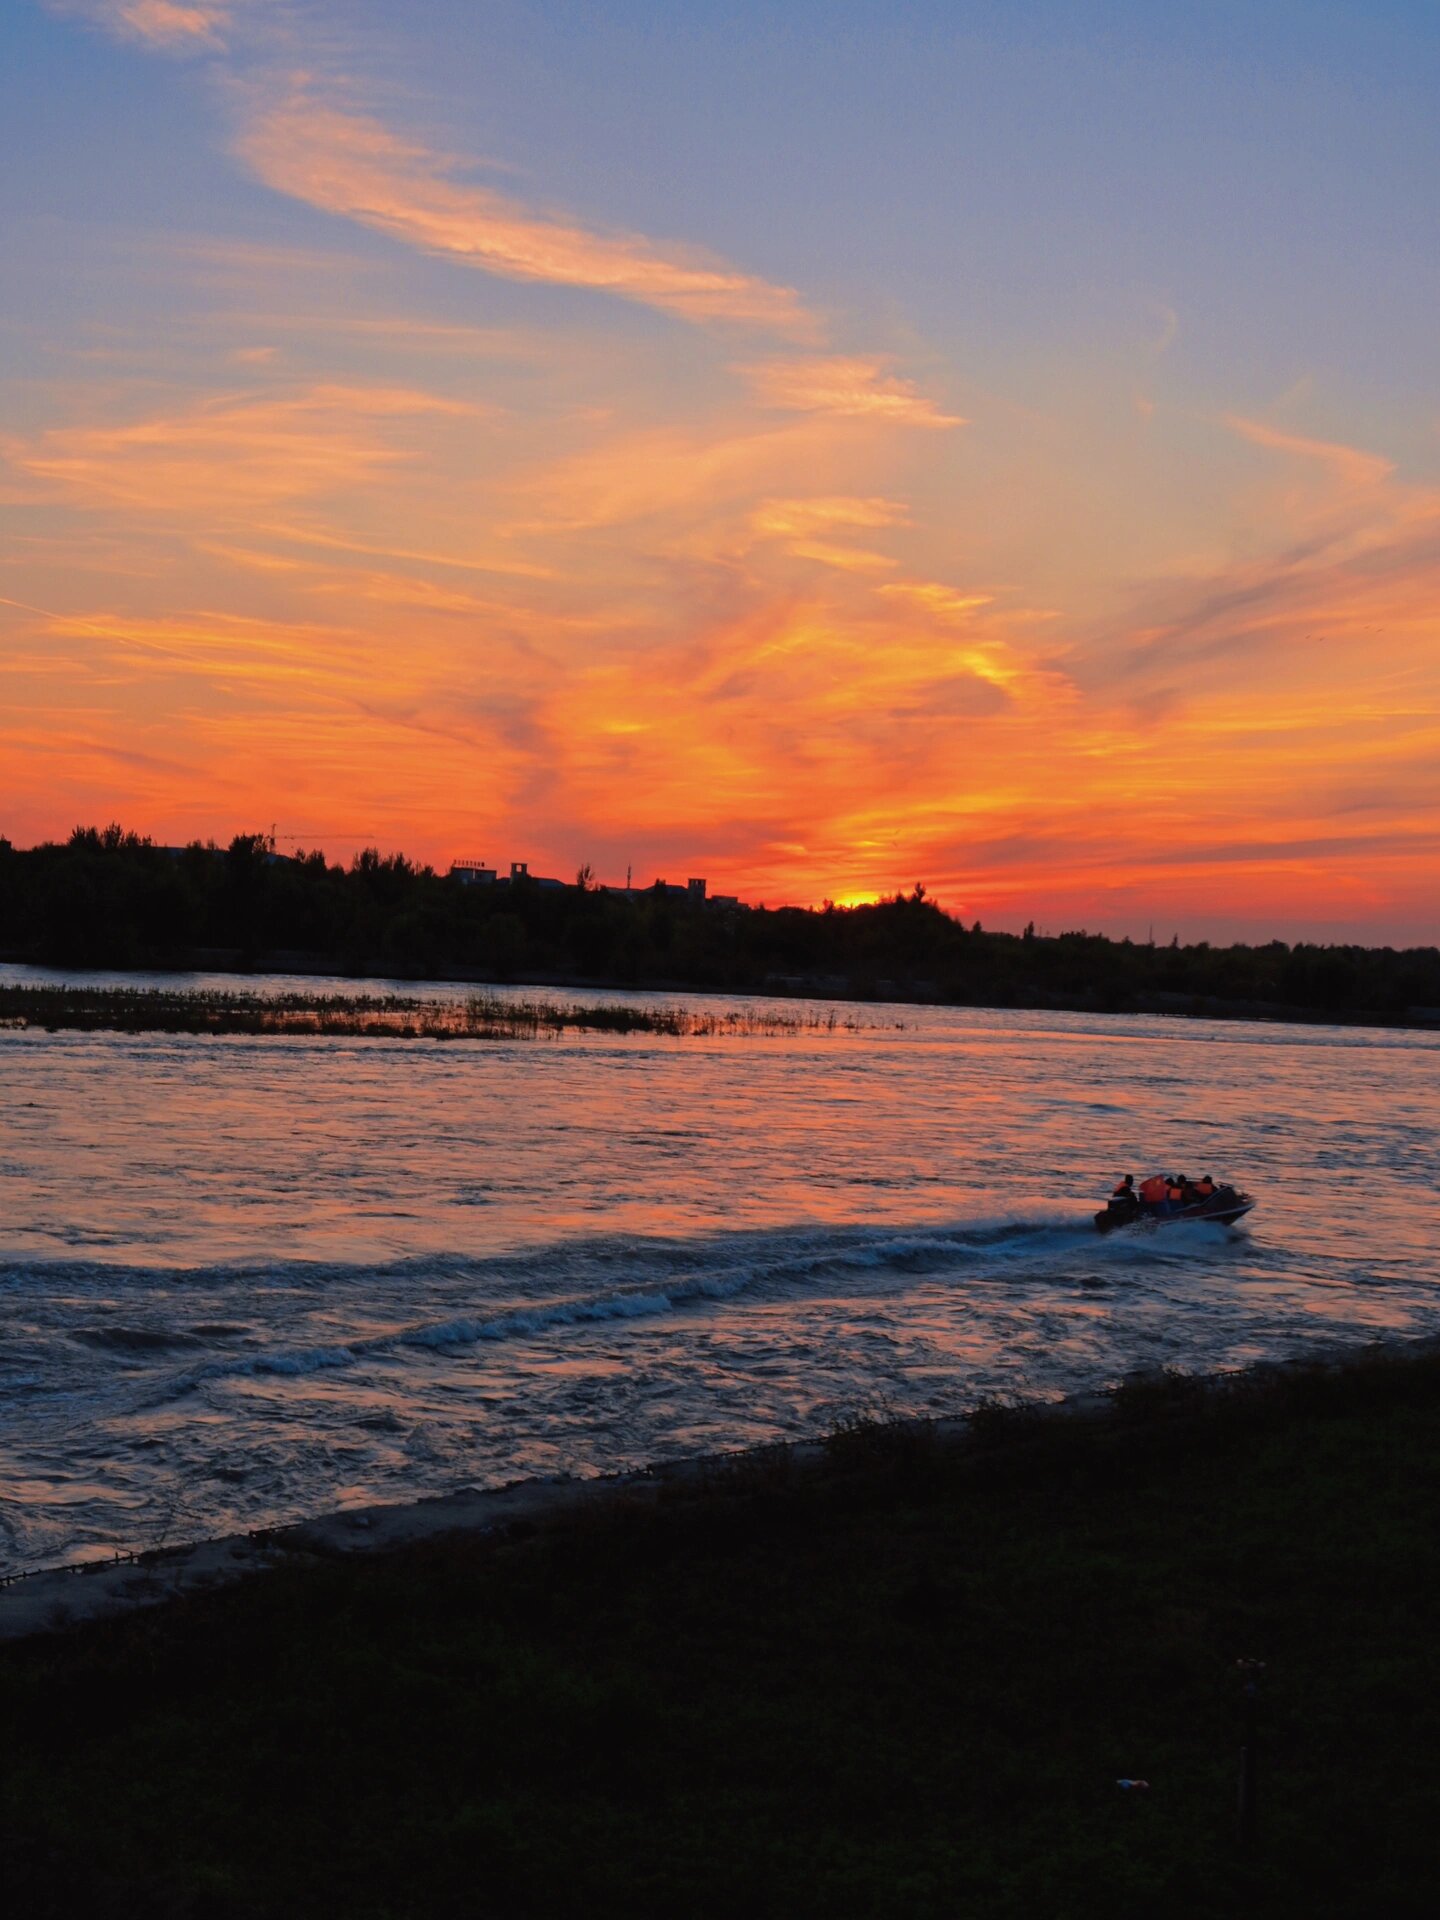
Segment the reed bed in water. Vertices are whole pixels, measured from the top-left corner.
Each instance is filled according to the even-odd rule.
[[[279,1034],[441,1039],[504,1039],[552,1037],[569,1030],[682,1037],[783,1036],[859,1030],[873,1024],[855,1016],[764,1008],[712,1009],[631,1004],[587,1005],[477,993],[455,1002],[400,995],[283,993],[272,995],[230,990],[0,986],[0,1026],[62,1030],[215,1034]]]

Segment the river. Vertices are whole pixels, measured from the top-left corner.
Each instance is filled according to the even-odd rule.
[[[1440,1034],[904,1006],[863,1006],[855,1030],[717,1038],[581,1035],[509,1042],[0,1032],[0,1571],[33,1567],[534,1474],[584,1474],[815,1433],[858,1411],[957,1412],[985,1397],[1055,1396],[1155,1365],[1204,1370],[1440,1328],[1440,1137],[1435,1126]],[[1090,1217],[1120,1173],[1160,1168],[1233,1179],[1260,1200],[1244,1230],[1191,1226],[1099,1238]],[[246,987],[355,990],[356,983],[274,979]],[[58,977],[4,967],[7,981]]]

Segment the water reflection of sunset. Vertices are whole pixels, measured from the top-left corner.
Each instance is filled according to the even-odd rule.
[[[1059,1394],[1150,1364],[1229,1366],[1440,1325],[1432,1267],[1438,1219],[1433,1089],[1440,1035],[989,1011],[875,1007],[872,1025],[695,1037],[583,1034],[510,1042],[15,1032],[2,1039],[27,1088],[7,1130],[6,1349],[31,1384],[12,1398],[0,1454],[20,1561],[140,1544],[181,1489],[191,1535],[534,1473],[582,1472],[808,1434],[867,1404],[920,1414],[1000,1393]],[[1120,1172],[1161,1164],[1243,1179],[1261,1203],[1243,1235],[1212,1227],[1099,1237],[1090,1216]]]

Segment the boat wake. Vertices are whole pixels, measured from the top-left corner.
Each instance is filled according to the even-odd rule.
[[[231,1381],[294,1378],[364,1366],[391,1370],[454,1350],[560,1339],[610,1327],[752,1304],[773,1310],[821,1299],[891,1300],[918,1283],[1003,1294],[1008,1289],[1138,1269],[1200,1253],[1213,1258],[1224,1231],[1197,1225],[1182,1236],[1117,1236],[1097,1246],[1093,1230],[1067,1216],[999,1215],[878,1228],[847,1224],[711,1234],[687,1238],[600,1236],[488,1256],[451,1250],[379,1262],[284,1260],[173,1267],[82,1260],[0,1263],[0,1292],[47,1299],[46,1325],[16,1326],[0,1342],[0,1382],[43,1395],[49,1386],[73,1395],[87,1355],[97,1391],[106,1385],[143,1410]]]

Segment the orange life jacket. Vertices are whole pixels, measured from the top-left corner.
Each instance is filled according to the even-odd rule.
[[[1163,1201],[1167,1196],[1167,1184],[1163,1176],[1152,1176],[1142,1183],[1139,1190],[1141,1199],[1148,1203],[1157,1204]]]

